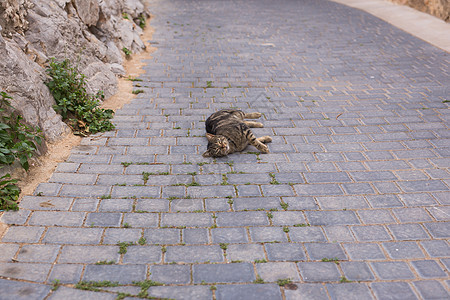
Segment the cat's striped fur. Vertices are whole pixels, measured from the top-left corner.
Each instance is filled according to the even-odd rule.
[[[256,119],[260,117],[262,113],[245,113],[239,110],[231,109],[224,109],[212,114],[206,121],[206,135],[208,142],[207,151],[202,155],[205,157],[218,157],[225,156],[231,153],[244,150],[249,143],[254,146],[263,153],[268,153],[268,147],[262,143],[268,143],[272,141],[271,137],[267,136],[256,138],[250,129],[250,127],[263,127],[263,124],[258,122],[245,121],[244,118],[249,119]]]

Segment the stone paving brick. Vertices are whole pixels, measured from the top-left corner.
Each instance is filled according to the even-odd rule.
[[[161,248],[160,246],[144,246],[138,245],[140,246],[131,246],[127,247],[127,251],[123,257],[123,263],[126,264],[139,265],[145,263],[145,264],[150,263],[161,263],[162,259]]]
[[[211,226],[213,222],[212,219],[212,215],[208,213],[176,213],[178,214],[170,213],[163,213],[161,217],[161,226],[176,226],[199,227],[207,227]]]
[[[353,226],[352,229],[356,237],[359,241],[383,241],[392,240],[385,227],[376,225],[370,225],[368,226]]]
[[[118,262],[119,256],[118,251],[118,247],[114,246],[64,246],[58,259],[58,263],[95,263],[99,261],[113,261]]]
[[[349,280],[360,281],[371,281],[375,279],[375,278],[366,262],[362,262],[354,261],[350,261],[348,262],[339,262],[345,277]]]
[[[228,283],[247,282],[251,282],[255,280],[255,275],[252,264],[248,263],[235,263],[231,264],[201,264],[193,266],[193,282],[196,283],[206,282],[207,283]]]
[[[408,207],[415,206],[427,206],[436,205],[436,201],[428,194],[422,193],[416,193],[412,194],[400,194],[399,197]]]
[[[169,201],[164,199],[138,199],[136,203],[136,206],[135,211],[154,212],[162,212],[169,211]]]
[[[217,262],[223,262],[224,259],[222,251],[218,245],[214,245],[208,246],[201,245],[199,246],[167,246],[167,252],[165,257],[165,261],[169,263],[172,262],[186,263]]]
[[[7,278],[37,282],[44,282],[53,264],[35,263],[23,263],[17,262],[15,263],[0,263],[0,276]]]
[[[431,240],[429,241],[421,241],[420,243],[422,246],[427,252],[431,257],[445,257],[450,256],[450,247],[446,241],[442,240]]]
[[[447,274],[446,274],[445,270],[443,270],[437,262],[432,260],[419,260],[415,261],[411,262],[412,265],[416,270],[420,277],[425,278],[447,278]]]
[[[147,267],[144,265],[87,265],[83,277],[83,281],[106,281],[117,282],[121,284],[130,284],[135,281],[141,281],[145,280],[146,276]]]
[[[295,193],[296,191],[297,195],[304,196],[312,196],[310,195],[316,196],[337,195],[342,195],[343,193],[342,189],[336,184],[331,184],[325,183],[327,184],[320,184],[298,185],[294,185]]]
[[[116,295],[114,294],[103,292],[97,292],[84,290],[80,290],[71,288],[64,287],[60,287],[48,298],[51,299],[88,299],[93,298],[109,300],[110,298],[111,300],[115,299]]]
[[[180,242],[180,229],[168,228],[158,228],[156,229],[145,229],[144,232],[144,238],[146,238],[147,243],[152,244],[176,244]]]
[[[275,243],[273,244],[265,244],[265,249],[266,247],[267,254],[269,261],[299,261],[306,260],[306,256],[301,244],[291,243]]]
[[[367,203],[362,196],[337,196],[335,197],[316,197],[317,201],[322,209],[326,210],[341,209],[350,209],[367,208],[369,207]]]
[[[418,291],[421,296],[425,299],[434,299],[432,298],[441,299],[446,299],[450,296],[448,292],[442,285],[440,282],[432,280],[428,280],[426,281],[414,281],[413,284]]]
[[[98,244],[100,241],[103,229],[99,228],[72,228],[54,227],[50,227],[47,231],[44,237],[43,242],[53,244]]]
[[[269,222],[266,213],[261,211],[250,211],[246,212],[220,212],[216,214],[217,218],[216,222],[218,226],[250,226],[265,225],[269,225]]]
[[[54,262],[57,256],[60,249],[60,245],[23,245],[17,256],[17,260],[21,262],[52,263]],[[12,257],[13,255],[9,256]]]
[[[263,246],[259,244],[233,244],[228,246],[227,247],[227,259],[230,261],[237,261],[252,262],[256,260],[262,260],[266,258],[264,253]]]
[[[368,287],[365,283],[347,283],[345,284],[326,284],[327,288],[332,299],[348,299],[348,300],[352,299],[356,300],[361,299],[376,299],[372,295]]]
[[[189,265],[154,265],[150,267],[150,278],[151,280],[167,284],[186,284],[190,283],[191,279],[191,271]]]
[[[276,208],[280,208],[280,202],[279,198],[275,197],[251,197],[249,198],[237,198],[233,200],[234,209],[237,210],[242,210],[249,209],[247,210],[265,209],[267,210]]]
[[[289,209],[296,210],[300,210],[315,209],[319,206],[315,203],[314,198],[310,197],[282,197],[283,201],[289,205]]]
[[[17,211],[8,211],[4,212],[2,216],[0,218],[0,222],[7,224],[16,225],[24,225],[27,220],[31,212],[28,210],[21,210]]]
[[[188,244],[208,244],[209,242],[208,231],[207,229],[199,228],[192,228],[188,229],[183,229],[182,232],[183,238],[183,242],[184,242]]]
[[[74,200],[73,198],[57,197],[52,197],[30,196],[24,196],[21,201],[20,207],[24,209],[37,210],[58,210],[65,211],[69,210],[71,205]]]
[[[3,237],[1,241],[4,242],[29,243],[35,243],[39,241],[45,229],[44,227],[25,227],[11,226],[8,230]]]
[[[37,299],[44,299],[50,292],[51,287],[47,285],[37,284],[25,282],[7,280],[5,279],[0,279],[0,290],[7,291],[8,297],[19,300],[24,300],[29,299],[30,295],[32,295]]]
[[[285,233],[283,232],[283,228],[281,227],[253,227],[249,228],[250,236],[253,242],[272,242],[276,241],[281,242],[285,242],[287,241],[287,237]]]
[[[293,225],[297,224],[306,223],[306,221],[302,212],[294,211],[274,211],[276,212],[272,212],[273,217],[272,220],[272,224],[277,225]]]
[[[174,299],[187,300],[191,299],[208,300],[212,299],[212,292],[208,286],[200,286],[158,286],[150,287],[148,291],[152,297]]]
[[[120,226],[122,215],[121,213],[97,213],[93,212],[88,214],[85,223],[86,226],[97,227],[116,227]]]
[[[244,243],[248,242],[247,231],[243,228],[213,228],[211,230],[212,242],[215,243]]]
[[[383,209],[378,209],[376,210],[361,210],[357,211],[358,214],[363,222],[363,223],[368,224],[379,224],[390,223],[395,222],[395,221],[389,210]]]
[[[386,258],[383,252],[378,244],[372,243],[358,243],[352,244],[348,243],[343,245],[349,256],[353,260],[382,260]]]
[[[430,237],[429,236],[422,227],[421,225],[417,224],[394,224],[392,225],[387,225],[388,229],[392,232],[393,235],[396,240],[418,240],[427,239]]]
[[[353,211],[306,211],[306,216],[309,221],[311,225],[347,225],[358,224],[360,223]]]
[[[324,285],[320,284],[303,283],[301,284],[297,284],[297,289],[295,290],[285,290],[285,296],[287,300],[301,299],[302,300],[312,299],[321,300],[328,300],[329,298],[327,294],[327,291]]]
[[[277,300],[282,299],[281,293],[278,285],[272,284],[254,284],[250,285],[222,285],[218,286],[216,292],[217,300],[232,299],[241,299],[256,300],[265,298]]]
[[[100,201],[99,199],[91,198],[75,198],[77,199],[73,200],[72,211],[81,211],[86,212],[84,211],[92,212],[96,211],[99,203]]]
[[[304,243],[305,247],[308,254],[311,260],[322,260],[323,258],[327,258],[332,259],[336,258],[340,260],[346,260],[347,258],[343,250],[340,245],[331,243]]]
[[[329,241],[334,242],[346,242],[353,241],[355,240],[348,226],[344,226],[337,225],[333,226],[328,226],[323,228]]]
[[[80,281],[83,268],[83,265],[75,264],[57,264],[55,265],[54,265],[47,281],[47,283],[52,283],[56,280],[58,280],[62,283],[71,283],[69,284],[77,283]]]
[[[421,222],[432,221],[432,219],[428,214],[426,210],[422,208],[404,208],[400,209],[394,209],[393,212],[397,219],[404,223],[415,222]]]
[[[123,224],[129,224],[132,228],[141,227],[157,227],[158,225],[158,214],[152,213],[125,213],[123,219]]]
[[[19,245],[15,244],[0,244],[0,251],[2,254],[2,256],[0,256],[0,262],[10,262],[17,252],[18,248],[19,250]]]
[[[419,258],[425,257],[419,246],[418,246],[416,242],[410,241],[404,241],[402,242],[395,242],[383,243],[383,247],[384,247],[391,258],[396,259]]]
[[[256,264],[256,268],[257,272],[262,279],[266,282],[275,282],[280,279],[290,279],[295,282],[296,281],[300,281],[300,279],[295,263],[285,262],[275,262],[273,263],[270,262],[266,263],[260,263]]]
[[[289,235],[291,240],[295,242],[326,242],[326,239],[320,227],[315,227],[317,226],[312,227],[306,226],[308,227],[290,227]]]
[[[299,270],[302,277],[305,282],[328,282],[339,281],[341,275],[338,269],[336,264],[332,262],[299,262],[298,265]]]
[[[341,184],[342,188],[347,194],[352,195],[359,195],[364,194],[362,195],[369,194],[374,194],[375,192],[371,185],[368,183],[344,183],[346,184]]]
[[[406,262],[372,262],[371,264],[377,276],[384,280],[391,280],[408,279],[412,279],[415,277],[410,268]]]
[[[403,300],[412,299],[419,299],[414,293],[412,289],[408,283],[404,282],[374,282],[376,283],[371,283],[371,287],[375,294],[378,299],[405,299]]]
[[[63,212],[41,211],[35,211],[32,215],[29,221],[29,225],[56,226],[81,226],[85,217],[85,213],[81,212]]]
[[[116,244],[119,242],[136,242],[141,237],[141,233],[142,233],[141,229],[119,228],[107,228],[105,231],[102,243],[105,244]]]
[[[379,208],[398,207],[402,207],[403,205],[396,195],[388,194],[384,195],[367,195],[366,197],[371,206],[375,208]]]

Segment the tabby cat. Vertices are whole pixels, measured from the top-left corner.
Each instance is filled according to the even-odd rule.
[[[248,121],[244,121],[244,118],[251,119],[256,119],[261,117],[261,113],[257,112],[253,113],[245,113],[239,110],[231,109],[224,109],[212,114],[206,121],[206,136],[208,140],[207,151],[203,153],[203,157],[218,157],[225,156],[231,153],[244,150],[249,143],[254,146],[263,153],[268,153],[269,151],[267,146],[263,144],[271,142],[272,138],[267,136],[256,138],[250,129],[250,127],[255,127],[259,128],[263,127],[263,123]]]

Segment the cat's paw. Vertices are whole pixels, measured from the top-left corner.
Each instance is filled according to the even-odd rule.
[[[265,154],[269,153],[269,150],[267,146],[265,145],[261,145],[259,149],[261,153]]]

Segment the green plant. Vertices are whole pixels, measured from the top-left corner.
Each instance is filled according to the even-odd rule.
[[[145,184],[146,184],[148,180],[150,175],[152,174],[148,172],[142,172],[144,183]]]
[[[146,20],[144,15],[142,14],[140,14],[138,18],[139,24],[138,24],[140,28],[144,29],[146,25]]]
[[[94,264],[97,265],[111,265],[117,263],[113,260],[109,261],[105,260],[101,261],[98,261]]]
[[[292,225],[295,227],[306,227],[310,226],[310,224],[303,223]]]
[[[349,280],[344,276],[341,277],[339,282],[342,283],[349,283],[353,281]]]
[[[122,15],[123,19],[129,19],[129,17],[127,13],[123,12]]]
[[[205,83],[207,83],[206,87],[209,88],[213,87],[212,86],[213,81],[212,83],[212,81],[208,81]]]
[[[263,279],[258,275],[257,274],[256,280],[253,282],[256,284],[264,284],[265,283]]]
[[[52,286],[51,290],[54,291],[55,291],[59,288],[60,284],[60,280],[58,279],[56,279],[52,281]]]
[[[114,287],[120,285],[116,282],[106,281],[79,281],[75,286],[76,289],[86,290],[95,291],[100,291],[102,290],[98,288],[101,287]]]
[[[333,258],[322,258],[321,261],[324,262],[333,262],[337,264],[339,264],[339,259],[335,257]]]
[[[72,128],[75,134],[86,136],[87,134],[108,131],[114,129],[115,127],[110,120],[113,116],[113,111],[109,109],[105,109],[99,108],[100,101],[104,99],[103,91],[100,91],[93,95],[87,92],[85,75],[80,73],[75,66],[72,66],[71,62],[67,59],[61,62],[57,62],[53,57],[50,62],[50,67],[46,70],[51,79],[46,84],[49,88],[56,102],[54,109],[62,116],[64,121]]]
[[[229,243],[220,243],[219,245],[222,250],[227,250],[228,244]]]
[[[132,93],[138,95],[136,94],[144,93],[144,90],[140,89],[136,89],[138,90],[133,90]]]
[[[134,163],[130,162],[121,162],[121,165],[125,166],[123,167],[128,167],[130,165]]]
[[[277,280],[277,284],[280,286],[284,286],[284,285],[292,283],[292,280],[288,278],[286,279],[279,279]]]
[[[217,287],[215,285],[213,285],[211,286],[210,287],[211,292],[213,290],[217,290]]]
[[[273,173],[269,173],[270,178],[271,176],[271,180],[270,184],[272,184],[276,185],[280,184],[276,179],[274,174]]]
[[[111,194],[107,195],[103,195],[99,198],[102,199],[111,199]]]
[[[228,178],[226,174],[222,174],[222,181],[221,185],[228,185]]]
[[[141,287],[141,290],[137,296],[141,298],[147,298],[149,297],[148,293],[148,289],[152,286],[160,286],[163,284],[158,282],[150,280],[145,280],[143,281],[137,282],[133,282],[133,285]]]
[[[280,202],[280,206],[281,206],[283,210],[287,210],[289,206],[289,204],[288,203]]]
[[[283,226],[283,232],[288,233],[290,231],[289,227],[285,226],[284,228]]]
[[[269,219],[272,219],[273,218],[273,214],[271,212],[267,212],[266,214]]]
[[[20,193],[20,188],[15,184],[19,181],[16,179],[11,179],[11,174],[6,174],[0,178],[0,210],[18,210],[19,208],[16,202],[18,200]]]
[[[128,223],[124,223],[123,226],[123,228],[131,228],[131,225]]]
[[[119,252],[117,253],[122,254],[128,253],[127,252],[127,247],[132,245],[135,243],[131,242],[118,242],[117,244],[119,247]]]
[[[126,56],[127,57],[129,57],[132,53],[128,48],[124,47],[123,46],[122,50]]]
[[[263,259],[257,259],[253,262],[258,263],[267,263],[267,260]]]

